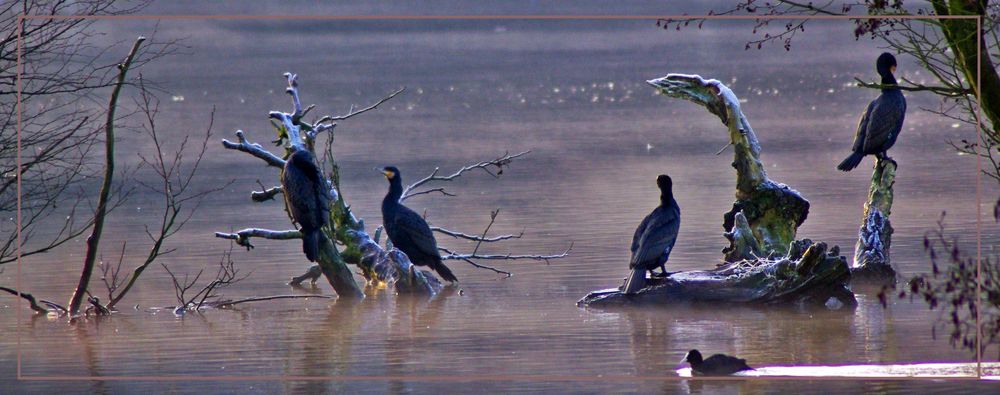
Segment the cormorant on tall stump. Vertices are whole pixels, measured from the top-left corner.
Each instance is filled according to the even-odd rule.
[[[885,152],[893,146],[902,128],[906,110],[906,101],[899,88],[883,88],[880,96],[871,102],[859,122],[850,156],[840,163],[837,168],[843,171],[849,171],[856,168],[865,155],[875,155],[879,158],[888,159]],[[897,85],[893,74],[897,65],[895,57],[889,53],[882,53],[877,60],[877,70],[881,77],[881,84],[886,85]]]
[[[322,227],[328,224],[330,215],[328,185],[315,161],[315,157],[308,149],[298,146],[293,146],[292,153],[286,161],[281,178],[286,204],[295,222],[299,224],[303,242],[303,251],[309,261],[314,262],[318,259],[320,239]]]
[[[403,189],[400,171],[396,167],[390,166],[381,169],[390,184],[389,190],[383,201],[382,206],[383,225],[389,238],[395,247],[404,253],[415,266],[428,266],[436,272],[445,280],[451,282],[457,282],[458,280],[448,267],[442,262],[433,233],[426,221],[417,213],[400,203],[403,193]]]

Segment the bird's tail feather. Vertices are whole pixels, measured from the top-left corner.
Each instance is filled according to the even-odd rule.
[[[458,282],[457,278],[448,267],[441,262],[437,261],[430,267],[433,269],[446,281],[451,282]]]
[[[627,294],[634,294],[646,286],[646,270],[642,268],[634,268],[622,288],[622,293]]]
[[[320,230],[313,230],[315,231],[303,232],[303,251],[309,261],[314,262],[318,259],[319,251],[319,242]]]
[[[865,155],[857,152],[852,152],[850,156],[849,156],[836,167],[842,171],[849,171],[853,169],[859,165]]]

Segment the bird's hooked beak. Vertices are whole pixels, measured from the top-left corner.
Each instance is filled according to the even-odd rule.
[[[382,173],[387,179],[391,179],[395,177],[396,173],[390,170],[383,168],[377,168],[377,167],[373,169],[376,170]]]

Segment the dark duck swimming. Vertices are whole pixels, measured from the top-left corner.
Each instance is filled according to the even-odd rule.
[[[436,272],[445,280],[451,282],[457,282],[458,280],[448,267],[443,264],[432,231],[426,221],[418,214],[400,203],[403,192],[401,174],[396,167],[391,166],[381,169],[390,184],[390,188],[382,203],[382,212],[384,228],[394,247],[405,253],[413,264],[419,266],[428,266]]]
[[[746,360],[723,354],[715,354],[704,360],[701,353],[695,349],[691,349],[685,356],[683,362],[690,364],[692,371],[692,375],[705,376],[717,376],[730,375],[741,371],[754,370],[746,364]]]
[[[328,223],[330,214],[328,185],[315,161],[314,155],[307,149],[297,146],[292,147],[293,152],[287,159],[282,173],[281,182],[286,203],[294,221],[299,224],[303,242],[303,251],[309,261],[314,262],[318,259],[320,238],[323,226]]]
[[[902,128],[906,110],[906,101],[901,91],[896,88],[886,88],[881,91],[881,95],[871,102],[861,117],[856,133],[851,154],[839,164],[837,168],[843,171],[849,171],[858,166],[865,155],[874,155],[878,158],[892,160],[886,156],[886,151],[894,145]],[[876,65],[883,85],[894,85],[898,83],[893,75],[897,65],[895,57],[889,53],[884,53],[879,56]]]
[[[680,209],[672,193],[672,179],[667,175],[659,175],[656,181],[661,193],[659,206],[643,219],[635,232],[631,246],[632,255],[629,265],[631,272],[622,288],[622,292],[626,294],[633,294],[644,288],[646,281],[646,272],[652,272],[656,267],[661,269],[660,276],[666,276],[665,264],[675,244],[680,226]]]

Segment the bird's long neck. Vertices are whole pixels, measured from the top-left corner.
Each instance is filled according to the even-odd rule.
[[[390,179],[390,188],[383,201],[383,208],[396,204],[400,201],[403,193],[403,188],[401,180],[398,175]]]
[[[662,191],[661,189],[661,194],[660,198],[662,207],[669,207],[674,204],[674,198],[672,193],[673,192],[669,190],[667,191]]]
[[[887,72],[881,73],[881,84],[886,85],[896,85],[897,81],[894,76],[891,72],[885,71]],[[891,91],[892,90],[896,90],[896,88],[891,88]],[[883,89],[883,91],[886,90],[890,90],[890,89]]]

